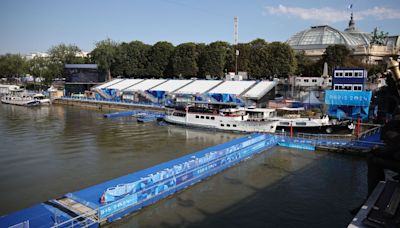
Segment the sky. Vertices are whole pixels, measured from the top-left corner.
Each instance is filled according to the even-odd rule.
[[[226,41],[233,44],[234,38],[234,27],[233,18],[237,15],[239,23],[239,42],[249,42],[257,38],[262,38],[269,42],[276,41],[286,41],[294,34],[315,25],[329,25],[341,30],[346,29],[352,10],[356,21],[356,26],[360,31],[371,32],[376,27],[392,35],[400,35],[400,0],[244,0],[0,0],[0,54],[9,53],[28,54],[32,52],[45,52],[50,48],[61,43],[77,45],[82,51],[90,51],[94,49],[96,42],[109,38],[118,42],[127,42],[138,40],[148,44],[153,44],[159,41],[167,41],[177,45],[185,42],[208,43],[216,41]]]

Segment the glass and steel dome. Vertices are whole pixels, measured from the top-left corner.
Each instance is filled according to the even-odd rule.
[[[288,41],[289,45],[296,49],[314,49],[325,48],[330,45],[341,44],[345,45],[349,47],[353,47],[363,45],[368,45],[366,41],[360,37],[354,36],[347,32],[342,32],[327,25],[322,26],[313,26],[309,29],[300,32],[291,37]]]

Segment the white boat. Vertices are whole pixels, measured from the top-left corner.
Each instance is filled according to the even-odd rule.
[[[330,120],[327,114],[319,118],[311,117],[304,117],[300,114],[305,111],[304,108],[278,108],[271,116],[272,120],[278,121],[278,127],[277,125],[278,130],[285,129],[283,130],[288,130],[292,127],[295,132],[304,132],[325,133],[331,133],[337,129],[342,126],[335,122]]]
[[[1,98],[1,102],[7,104],[17,105],[22,106],[36,106],[41,105],[50,104],[50,100],[46,98],[41,94],[37,94],[31,95],[22,90],[15,90],[10,93],[2,97]]]
[[[34,100],[35,100],[39,101],[41,105],[47,105],[51,104],[51,100],[50,99],[45,97],[43,94],[39,93],[40,94],[35,94],[32,96]]]
[[[195,106],[186,106],[186,108],[181,108],[183,107],[168,110],[164,120],[169,123],[190,126],[208,128],[231,131],[252,132],[274,133],[276,129],[278,121],[271,120],[268,118],[270,114],[268,109],[253,109],[251,110],[242,108],[230,107],[221,108],[221,103],[217,106],[214,104],[203,104],[203,107]]]

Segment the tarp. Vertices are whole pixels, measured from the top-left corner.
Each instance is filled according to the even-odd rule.
[[[219,102],[230,103],[234,103],[241,104],[244,102],[242,101],[232,94],[216,93],[209,93],[208,96],[212,97],[214,99]]]
[[[313,91],[312,91],[307,94],[309,95],[304,96],[303,100],[301,101],[305,104],[311,104],[315,105],[316,104],[318,105],[322,103],[315,95]]]
[[[163,91],[152,90],[150,91],[146,91],[155,97],[159,99],[163,99],[166,93],[167,92]]]
[[[335,117],[339,119],[349,119],[354,120],[359,117],[363,120],[368,120],[369,106],[372,95],[372,91],[347,91],[327,90],[325,97],[325,102],[328,106],[328,116]]]

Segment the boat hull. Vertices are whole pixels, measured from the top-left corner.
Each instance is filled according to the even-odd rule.
[[[276,121],[242,121],[234,118],[226,117],[221,117],[217,115],[188,114],[190,115],[188,117],[168,115],[164,116],[164,120],[169,123],[188,126],[194,127],[214,129],[228,131],[251,132],[256,132],[271,133],[275,132],[277,123]],[[196,118],[196,116],[203,117],[205,118]]]

